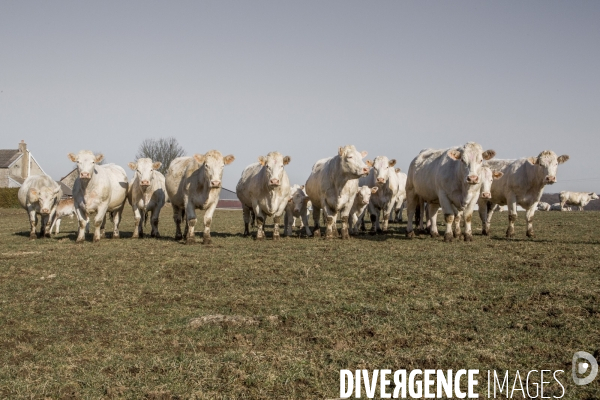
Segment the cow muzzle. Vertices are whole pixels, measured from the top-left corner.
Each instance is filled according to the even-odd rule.
[[[476,175],[470,175],[466,177],[466,182],[470,184],[474,184],[478,183],[479,179],[480,178]]]
[[[42,208],[40,212],[43,215],[48,215],[50,212],[50,210],[46,208]]]
[[[546,184],[552,184],[556,183],[556,177],[554,176],[546,176],[544,182]]]
[[[379,184],[383,184],[387,181],[383,178],[377,178],[377,183]]]
[[[81,172],[80,175],[80,179],[89,179],[91,178],[90,173],[86,172]]]
[[[271,179],[270,178],[269,184],[273,186],[279,186],[280,184],[280,180],[275,178]]]
[[[489,192],[482,192],[481,194],[481,198],[486,199],[491,199],[491,193]]]
[[[367,176],[369,172],[369,168],[365,167],[362,170],[362,174],[366,176],[366,174]]]
[[[142,187],[146,187],[150,186],[150,184],[149,180],[142,180],[140,183],[140,184]]]
[[[210,183],[212,188],[216,188],[220,187],[221,183],[221,181],[219,180],[212,180]]]

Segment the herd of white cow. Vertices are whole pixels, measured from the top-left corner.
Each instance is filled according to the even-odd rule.
[[[308,236],[320,236],[321,213],[325,227],[325,238],[339,237],[346,239],[364,225],[364,215],[369,212],[373,231],[387,232],[389,220],[400,220],[405,199],[407,211],[407,237],[414,237],[413,218],[422,230],[427,229],[433,238],[437,236],[437,210],[442,209],[446,225],[444,241],[462,237],[467,241],[472,240],[472,215],[477,204],[482,222],[484,235],[489,235],[492,214],[500,206],[508,205],[508,222],[507,237],[513,237],[518,205],[526,210],[527,236],[533,237],[533,216],[536,209],[550,210],[553,206],[540,201],[545,186],[555,183],[558,165],[570,159],[567,155],[557,156],[553,151],[543,150],[538,156],[513,160],[494,159],[495,150],[484,151],[478,143],[469,142],[463,146],[440,150],[424,149],[412,160],[407,175],[394,168],[396,161],[380,155],[372,161],[363,161],[367,154],[350,145],[339,148],[336,156],[316,161],[305,185],[290,185],[285,167],[292,159],[277,152],[271,152],[245,168],[235,190],[243,207],[244,235],[250,235],[249,224],[257,226],[256,240],[265,238],[264,225],[267,218],[274,219],[273,239],[279,239],[281,220],[284,216],[284,234],[291,235],[296,218],[301,218],[301,227]],[[62,200],[61,188],[48,176],[30,176],[21,187],[18,194],[21,205],[28,211],[31,230],[29,238],[36,238],[37,218],[41,215],[41,236],[49,237],[54,224],[58,233],[62,216],[75,214],[79,223],[77,242],[84,241],[87,224],[94,228],[93,240],[98,241],[103,237],[107,214],[113,219],[113,238],[119,237],[119,225],[126,202],[132,206],[136,226],[133,237],[142,237],[145,219],[150,215],[151,237],[159,237],[159,214],[167,199],[171,202],[176,230],[175,238],[194,242],[197,209],[204,210],[203,242],[209,244],[212,220],[219,198],[224,167],[234,161],[234,155],[223,156],[219,151],[213,150],[203,154],[178,158],[172,161],[165,176],[158,171],[162,164],[145,157],[129,164],[135,175],[130,183],[124,168],[113,164],[102,165],[103,155],[85,151],[69,155],[70,160],[76,163],[78,172],[73,188],[73,198]],[[571,206],[582,207],[598,197],[595,193],[561,192],[559,210]],[[311,231],[308,220],[311,205],[314,224]],[[341,232],[337,230],[337,220],[341,220]],[[182,220],[186,224],[183,234],[181,227]]]

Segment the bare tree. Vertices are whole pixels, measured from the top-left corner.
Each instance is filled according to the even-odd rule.
[[[174,159],[185,155],[185,151],[174,137],[168,137],[170,138],[150,139],[146,139],[141,143],[135,156],[136,160],[140,158],[149,158],[155,161],[160,161],[162,164],[159,171],[165,175],[170,164]]]

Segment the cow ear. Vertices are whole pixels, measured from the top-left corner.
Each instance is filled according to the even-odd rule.
[[[536,157],[528,157],[527,159],[530,164],[534,165],[538,163],[538,158]]]
[[[95,162],[98,163],[102,162],[103,158],[104,160],[104,155],[100,153],[95,156]]]
[[[493,171],[492,173],[493,179],[498,179],[502,177],[504,175],[503,172],[497,171]]]
[[[263,166],[265,165],[266,159],[265,157],[261,155],[261,156],[258,157],[258,162]]]
[[[389,166],[392,167],[396,164],[396,159],[393,159],[389,161]]]
[[[372,188],[371,189],[371,193],[374,194],[378,191],[378,187],[376,186]]]
[[[454,160],[460,160],[461,156],[461,152],[458,150],[451,150],[447,153],[450,158]]]
[[[305,186],[306,185],[301,185],[300,188],[302,190],[304,190]]]
[[[401,172],[401,169],[400,168],[396,168],[395,171],[397,173]]]
[[[286,165],[290,163],[291,159],[289,156],[285,156],[283,159],[283,164]]]
[[[77,162],[77,156],[73,153],[69,153],[68,155],[69,159],[73,162]]]
[[[365,163],[367,165],[370,167],[373,167],[373,162],[370,160],[366,160]]]
[[[206,158],[205,155],[201,154],[196,154],[192,157],[200,164],[202,164],[204,163]]]
[[[360,153],[361,157],[362,158],[366,157],[368,153],[367,151],[363,151]]]
[[[562,155],[557,158],[559,164],[561,164],[569,160],[570,157],[567,155]]]
[[[231,164],[235,159],[235,157],[231,154],[224,157],[224,164],[227,165]]]
[[[341,156],[343,156],[343,147],[339,147],[338,151],[338,155]]]
[[[36,202],[38,199],[38,192],[34,189],[30,189],[29,194],[29,200],[33,202]]]
[[[484,160],[489,160],[496,156],[496,152],[495,151],[490,149],[491,150],[487,150],[484,152],[482,154]]]
[[[131,170],[135,171],[137,168],[137,163],[133,162],[129,162],[128,165]]]
[[[152,166],[154,170],[157,170],[161,168],[162,164],[162,162],[156,161],[158,162],[154,162]]]

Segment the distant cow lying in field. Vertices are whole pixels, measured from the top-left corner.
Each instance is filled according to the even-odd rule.
[[[552,206],[548,203],[544,202],[539,201],[541,202],[538,202],[538,206],[537,207],[538,211],[550,211]]]
[[[567,205],[578,207],[578,211],[583,211],[583,207],[584,207],[592,200],[600,199],[597,194],[593,192],[589,193],[585,192],[577,192],[562,191],[560,194],[560,204],[562,209]]]
[[[550,207],[550,211],[571,211],[571,207],[563,207],[562,208],[561,203],[553,203]]]

